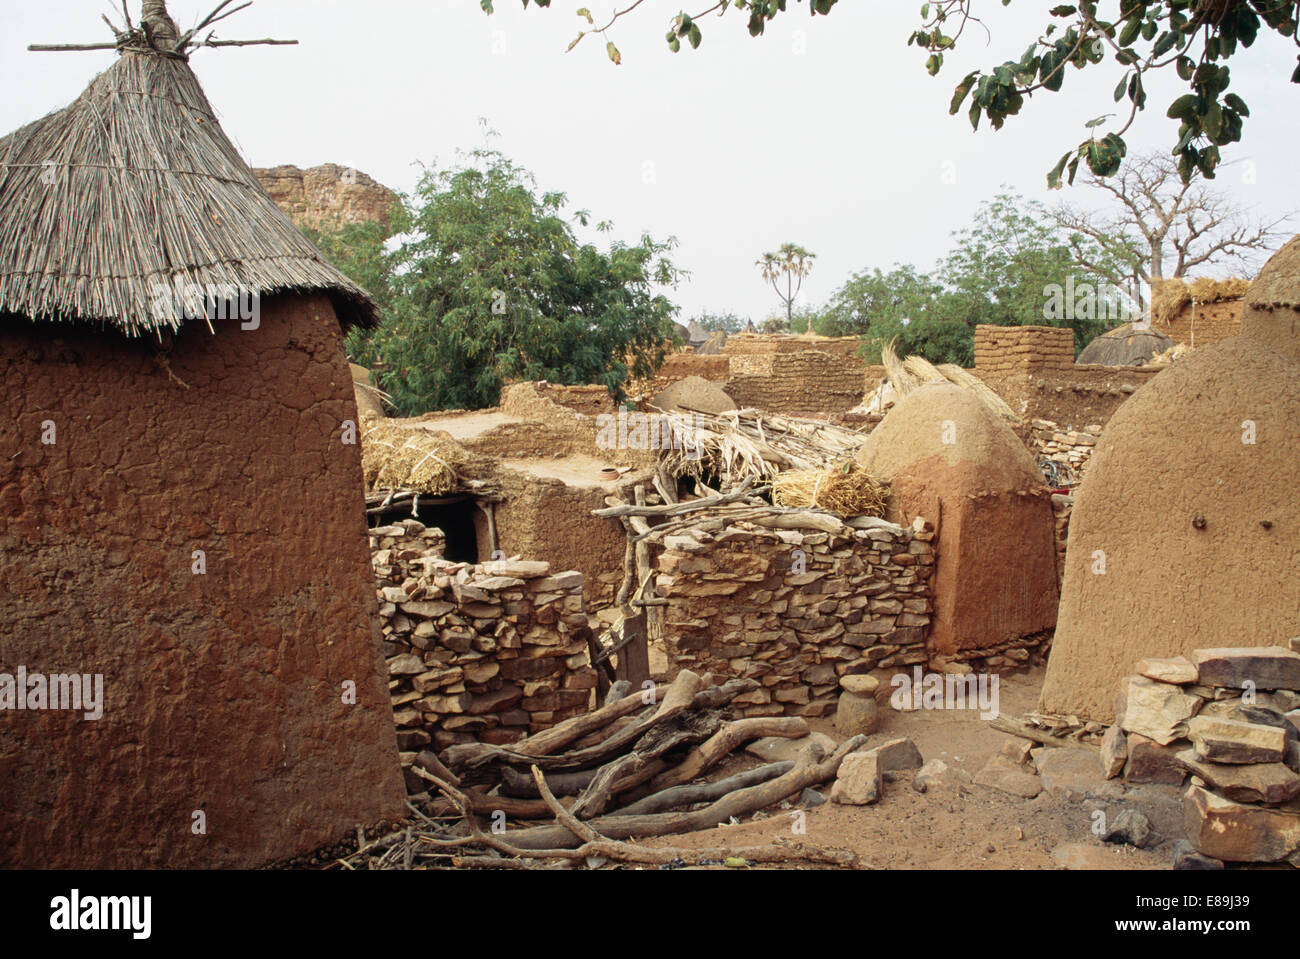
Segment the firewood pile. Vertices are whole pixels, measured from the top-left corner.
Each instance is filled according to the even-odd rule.
[[[770,763],[709,782],[705,776],[746,743],[762,737],[803,738],[811,731],[801,717],[728,718],[728,705],[738,696],[759,688],[755,680],[733,679],[720,683],[684,670],[668,685],[635,690],[625,680],[612,686],[603,707],[507,746],[472,742],[420,753],[412,770],[430,784],[430,793],[409,806],[418,822],[368,844],[337,864],[344,868],[540,868],[555,864],[588,865],[631,863],[646,865],[793,863],[849,868],[858,864],[854,853],[793,842],[748,848],[683,849],[642,846],[631,841],[715,828],[797,796],[806,788],[834,780],[844,757],[863,746],[866,736],[853,736],[828,755],[820,745],[811,741],[795,760]]]

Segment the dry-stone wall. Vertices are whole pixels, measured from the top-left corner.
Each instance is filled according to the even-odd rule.
[[[681,668],[758,680],[763,688],[738,698],[735,705],[747,716],[822,716],[834,711],[842,675],[926,662],[926,633],[931,611],[930,584],[935,559],[932,527],[919,519],[913,529],[862,517],[843,523],[825,513],[814,515],[821,528],[779,529],[740,519],[712,533],[697,528],[707,524],[705,512],[693,533],[665,537],[664,550],[656,557],[656,592],[667,599],[663,634],[672,673]]]
[[[509,743],[587,710],[597,677],[589,662],[582,574],[574,571],[551,574],[547,563],[512,560],[473,565],[446,561],[442,556],[443,534],[412,519],[369,531],[393,708],[404,765],[409,765],[418,751],[431,743],[437,749],[463,742]]]

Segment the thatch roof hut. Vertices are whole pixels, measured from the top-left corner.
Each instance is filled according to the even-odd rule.
[[[1153,358],[1171,348],[1175,344],[1170,337],[1152,328],[1136,329],[1129,323],[1106,332],[1093,339],[1081,352],[1077,360],[1078,364],[1113,366],[1144,366]]]
[[[121,39],[122,56],[71,104],[0,139],[0,310],[42,321],[87,320],[113,326],[129,336],[176,329],[200,312],[183,291],[233,291],[264,296],[295,291],[325,292],[344,325],[375,323],[375,306],[366,293],[327,262],[272,200],[224,132],[184,54],[179,33],[160,1],[145,4],[149,37],[142,28]]]
[[[374,308],[364,293],[329,265],[273,204],[222,131],[187,61],[191,36],[179,32],[159,0],[145,0],[143,21],[117,34],[120,58],[72,104],[0,140],[0,412],[8,444],[0,465],[0,612],[7,662],[25,665],[28,675],[99,677],[99,716],[81,695],[75,711],[55,705],[0,724],[0,826],[9,865],[24,868],[252,867],[308,853],[366,823],[403,814],[403,787],[383,661],[372,630],[377,604],[366,533],[356,405],[342,342],[344,325],[373,322]],[[0,702],[15,691],[11,677],[0,676]]]

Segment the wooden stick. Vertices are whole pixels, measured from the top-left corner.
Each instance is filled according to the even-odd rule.
[[[999,731],[1003,732],[1033,741],[1045,746],[1099,750],[1095,744],[1052,736],[1049,731],[1036,729],[1028,724],[998,714],[989,721],[991,727]]]
[[[732,492],[725,494],[718,494],[699,499],[673,504],[666,504],[658,506],[645,506],[627,505],[611,507],[592,511],[594,516],[602,518],[611,518],[631,516],[652,517],[673,516],[735,501],[746,496],[755,479],[751,476]],[[764,490],[756,490],[754,496]]]

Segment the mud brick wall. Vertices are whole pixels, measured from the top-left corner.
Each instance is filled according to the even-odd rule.
[[[729,337],[723,348],[724,354],[735,355],[770,353],[793,353],[811,350],[840,355],[855,355],[861,341],[858,337],[810,337],[798,334],[736,334]]]
[[[731,357],[729,378],[724,389],[741,408],[754,407],[773,412],[790,413],[834,413],[846,411],[860,405],[864,391],[866,365],[854,356],[841,353],[828,353],[815,350],[792,352],[736,354]]]
[[[628,384],[627,391],[631,396],[653,396],[674,383],[691,376],[697,376],[721,385],[729,378],[730,358],[726,355],[702,355],[691,352],[670,353],[652,378],[635,380]]]
[[[11,318],[0,328],[0,438],[0,672],[102,674],[105,712],[97,722],[55,710],[0,713],[0,862],[16,868],[251,868],[310,852],[366,824],[403,816],[403,792],[379,646],[365,526],[359,446],[339,443],[341,423],[358,417],[339,324],[327,297],[264,297],[259,329],[241,330],[237,321],[196,322],[175,336],[165,357],[147,342],[70,324],[36,326]],[[191,832],[196,809],[206,813],[207,833]],[[354,702],[341,697],[347,682],[354,684]]]
[[[1095,425],[1104,426],[1117,409],[1142,385],[1162,371],[1158,367],[1110,367],[1095,365],[1074,365],[1068,369],[1012,372],[993,372],[977,369],[975,373],[1025,419],[1042,419],[1087,432]]]
[[[588,655],[582,574],[572,571],[551,575],[548,563],[509,560],[475,565],[448,562],[442,558],[442,533],[409,519],[399,523],[370,530],[372,561],[397,738],[403,765],[409,766],[418,751],[431,743],[437,749],[463,742],[510,743],[587,710],[597,677]]]
[[[563,386],[546,383],[536,383],[532,385],[541,397],[573,411],[589,416],[595,416],[605,413],[612,413],[615,409],[613,398],[606,387],[598,385]]]
[[[977,371],[993,373],[1051,370],[1066,370],[1073,367],[1075,355],[1073,333],[1070,329],[1038,326],[1004,327],[980,324],[976,327],[974,348]]]
[[[745,716],[797,715],[815,717],[834,711],[841,675],[925,662],[934,556],[932,530],[904,528],[879,520],[864,520],[864,530],[842,525],[838,534],[812,529],[776,530],[742,520],[715,533],[699,531],[665,538],[664,549],[656,556],[657,594],[667,598],[663,634],[672,675],[681,668],[759,680],[764,687],[735,701]]]
[[[1058,579],[1058,588],[1063,585],[1065,557],[1068,539],[1069,523],[1074,503],[1073,495],[1053,493],[1051,499],[1054,517],[1054,530],[1056,554],[1056,564]]]
[[[1208,304],[1188,304],[1167,324],[1153,324],[1153,329],[1167,335],[1176,343],[1181,343],[1197,348],[1240,334],[1243,303],[1242,299]]]

